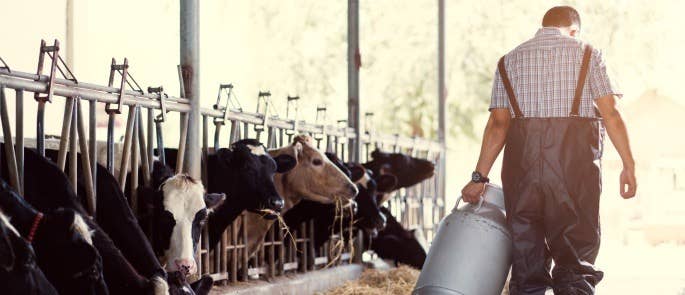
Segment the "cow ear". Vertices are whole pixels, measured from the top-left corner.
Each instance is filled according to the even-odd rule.
[[[9,235],[7,234],[11,234],[7,227],[2,230],[0,241],[0,267],[4,269],[9,272],[13,267],[15,263],[15,256],[10,239]]]
[[[376,179],[377,185],[377,190],[380,192],[389,192],[393,190],[397,185],[397,177],[391,174],[383,174],[385,175],[381,175]]]
[[[197,295],[208,295],[212,287],[214,281],[210,276],[206,275],[205,275],[197,281],[190,284],[191,288],[195,293]]]
[[[226,197],[227,196],[223,193],[206,193],[204,197],[205,204],[208,209],[214,209],[219,206],[225,201]]]
[[[358,181],[363,177],[366,172],[366,168],[365,170],[361,165],[355,165],[349,168],[351,172],[351,181],[356,183]]]
[[[284,173],[289,171],[295,167],[297,163],[297,159],[292,156],[287,154],[283,154],[276,156],[274,159],[276,163],[278,173]]]
[[[387,153],[382,152],[380,149],[376,148],[371,154],[371,158],[375,160],[385,158],[387,157]]]

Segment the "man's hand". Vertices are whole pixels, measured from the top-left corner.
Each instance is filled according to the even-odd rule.
[[[485,190],[485,183],[476,183],[470,180],[464,187],[461,192],[462,192],[462,198],[465,202],[472,203],[478,203]]]
[[[636,193],[637,186],[634,168],[624,168],[620,175],[620,192],[621,196],[625,199],[629,199],[634,197]]]

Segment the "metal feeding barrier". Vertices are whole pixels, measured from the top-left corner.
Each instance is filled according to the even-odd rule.
[[[97,177],[98,154],[102,151],[96,135],[98,104],[105,104],[104,111],[108,118],[104,165],[117,178],[122,189],[128,189],[132,208],[135,214],[147,214],[151,212],[139,212],[137,194],[139,172],[144,186],[150,186],[152,165],[154,156],[165,163],[163,125],[171,114],[178,114],[181,123],[175,172],[181,172],[189,131],[187,114],[191,109],[188,99],[170,96],[161,87],[149,87],[145,93],[132,76],[127,58],[120,65],[112,58],[108,86],[102,86],[78,81],[61,59],[57,40],[51,47],[42,40],[37,74],[12,70],[0,57],[0,112],[10,184],[21,193],[23,180],[24,118],[24,91],[33,92],[38,104],[35,147],[44,156],[46,147],[58,150],[57,163],[64,171],[68,163],[70,180],[75,188],[77,179],[77,156],[81,157],[81,168],[85,174],[87,201],[87,209],[91,215],[96,214],[96,196],[94,187]],[[267,148],[277,148],[290,144],[297,133],[311,135],[318,148],[335,154],[344,161],[349,161],[348,146],[359,140],[362,149],[359,162],[370,161],[370,153],[376,148],[391,152],[401,152],[439,164],[444,152],[439,143],[423,139],[379,134],[373,127],[373,113],[367,113],[365,129],[360,138],[356,138],[354,130],[347,127],[347,120],[340,120],[333,124],[328,123],[326,106],[316,106],[316,122],[309,123],[299,119],[299,96],[288,96],[285,117],[281,118],[274,110],[271,93],[267,91],[259,92],[256,112],[247,112],[242,109],[232,84],[221,84],[215,104],[210,108],[201,108],[202,177],[206,186],[206,156],[223,146],[244,138],[254,138],[264,143]],[[248,257],[246,242],[250,233],[246,232],[246,214],[244,213],[225,231],[217,245],[209,245],[207,230],[203,232],[197,260],[200,274],[209,274],[217,281],[226,284],[257,277],[272,277],[295,272],[301,273],[347,263],[360,263],[365,249],[361,238],[348,239],[345,235],[361,236],[360,230],[337,232],[319,249],[314,248],[314,221],[308,221],[291,230],[292,236],[286,236],[280,224],[275,223],[255,256]],[[398,190],[387,205],[396,218],[407,227],[417,227],[425,231],[427,239],[431,239],[435,231],[434,227],[445,213],[444,196],[439,195],[442,175],[437,175],[411,188]],[[46,137],[44,126],[46,103],[52,102],[54,97],[65,97],[65,106],[59,144]],[[4,88],[14,89],[16,100],[16,135],[12,135]],[[124,106],[128,106],[123,142],[117,142],[114,137],[117,116],[123,115]],[[349,240],[340,252],[332,253],[330,244],[342,240]],[[88,129],[82,109],[82,101],[88,101]],[[51,68],[46,75],[42,72],[48,56]],[[221,131],[230,125],[228,133]],[[143,108],[147,116],[143,120]]]

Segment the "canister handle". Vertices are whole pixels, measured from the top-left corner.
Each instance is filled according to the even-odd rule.
[[[484,198],[481,194],[479,201],[475,210],[475,211],[479,211],[481,208],[484,202]],[[459,196],[456,202],[456,204],[454,208],[454,210],[458,210],[458,207],[460,203],[463,198],[462,196]]]

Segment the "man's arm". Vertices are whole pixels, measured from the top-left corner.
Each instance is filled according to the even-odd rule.
[[[504,146],[511,117],[509,109],[501,108],[492,109],[484,132],[479,159],[475,169],[483,176],[487,176],[494,162]],[[485,183],[476,183],[469,181],[462,190],[462,197],[464,201],[472,203],[477,203],[484,190]]]
[[[634,197],[636,193],[637,186],[635,174],[635,165],[631,150],[626,126],[616,106],[616,100],[614,95],[606,95],[596,100],[596,104],[604,120],[607,132],[614,146],[622,159],[623,165],[623,170],[620,176],[620,193],[622,197],[626,199]]]

